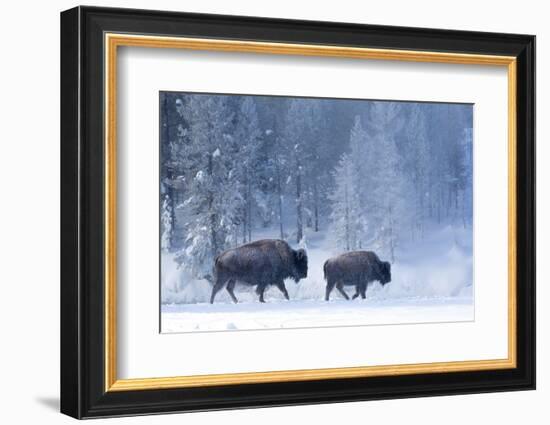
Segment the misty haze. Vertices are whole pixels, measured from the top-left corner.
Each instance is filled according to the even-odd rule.
[[[473,320],[473,105],[434,103],[160,92],[160,189],[161,332],[211,331],[460,321]]]

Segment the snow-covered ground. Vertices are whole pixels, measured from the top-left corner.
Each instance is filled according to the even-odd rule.
[[[369,285],[366,300],[345,301],[336,289],[332,291],[330,303],[324,301],[326,283],[323,277],[323,262],[339,252],[334,251],[332,243],[324,232],[308,232],[305,241],[309,259],[308,276],[297,284],[292,280],[285,282],[291,301],[286,300],[277,288],[269,287],[265,294],[266,304],[260,304],[252,288],[238,285],[235,291],[239,303],[234,305],[225,289],[219,292],[213,305],[208,304],[212,285],[206,280],[194,280],[174,262],[171,255],[162,254],[162,285],[161,328],[163,332],[174,332],[288,328],[304,327],[415,323],[474,320],[471,229],[460,226],[443,226],[429,231],[424,239],[402,243],[397,252],[397,260],[392,266],[392,281],[383,287],[377,282]],[[275,236],[268,232],[256,235],[256,239]],[[351,287],[346,287],[346,292],[351,296],[356,291]]]
[[[168,333],[176,332],[271,329],[342,326],[397,324],[469,321],[474,319],[474,307],[470,297],[442,297],[440,298],[414,298],[391,300],[372,299],[348,301],[339,299],[327,302],[319,300],[301,301],[285,301],[262,304],[255,302],[246,302],[236,306],[228,303],[181,305],[162,305],[161,330]]]

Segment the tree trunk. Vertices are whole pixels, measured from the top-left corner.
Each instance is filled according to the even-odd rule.
[[[349,204],[348,191],[348,187],[346,183],[345,188],[345,224],[346,246],[346,251],[350,251],[350,235],[349,216]]]
[[[242,212],[243,221],[242,224],[242,237],[243,243],[246,243],[247,241],[247,223],[246,204]],[[245,203],[247,202],[245,198]],[[246,197],[246,192],[245,195]]]
[[[246,171],[245,173],[244,180],[245,178],[244,185],[245,186],[244,193],[244,205],[242,209],[242,239],[243,243],[247,243],[247,238],[248,230],[247,232],[248,218],[248,207],[247,209],[248,203],[248,174]]]
[[[214,195],[211,190],[208,195],[208,210],[210,225],[211,248],[212,254],[212,259],[214,259],[218,254],[217,236],[215,227],[216,219],[215,215],[212,209],[214,199]],[[213,176],[213,167],[212,154],[209,154],[208,159],[208,172],[209,176]]]
[[[277,184],[278,200],[279,220],[280,240],[284,240],[283,217],[282,196],[281,178],[280,174],[280,170],[278,162],[276,162]]]
[[[314,188],[313,186],[314,192],[314,231],[317,232],[319,231],[319,218],[318,197],[318,188],[317,177],[315,177],[314,182]]]
[[[303,216],[302,199],[301,168],[299,160],[297,163],[296,182],[296,195],[297,229],[297,243],[300,243],[303,237]]]
[[[247,213],[248,217],[247,221],[248,225],[248,241],[251,242],[252,228],[252,203],[251,184],[250,180],[252,179],[248,178],[247,187]]]
[[[391,206],[388,208],[389,222],[390,242],[390,258],[392,265],[395,261],[395,248],[394,237],[393,226],[394,226],[392,213],[393,214]]]

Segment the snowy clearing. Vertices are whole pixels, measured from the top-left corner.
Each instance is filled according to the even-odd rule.
[[[166,333],[180,332],[277,329],[316,327],[374,325],[470,321],[474,319],[474,308],[471,298],[446,297],[437,299],[429,298],[417,298],[394,300],[375,300],[371,299],[348,301],[341,299],[328,302],[315,300],[305,301],[274,302],[262,304],[255,302],[240,303],[236,305],[227,303],[214,304],[174,305],[162,305],[162,331]]]
[[[161,307],[161,328],[163,333],[177,332],[268,329],[419,323],[474,321],[474,310],[471,250],[471,230],[452,226],[446,226],[432,232],[425,240],[401,245],[398,261],[392,265],[392,281],[383,287],[377,281],[369,285],[365,300],[346,301],[336,290],[332,292],[330,302],[324,302],[326,283],[323,277],[322,265],[326,259],[334,255],[330,240],[324,232],[307,233],[307,250],[309,258],[308,277],[297,284],[287,280],[286,285],[291,301],[286,301],[277,287],[269,287],[265,294],[266,304],[259,303],[253,288],[238,284],[235,293],[240,303],[233,304],[226,290],[220,291],[213,306],[208,303],[212,284],[203,280],[193,280],[181,268],[177,268],[170,256],[163,256],[163,286],[162,291],[164,302]],[[345,287],[349,297],[354,294],[355,288]]]
[[[170,256],[164,255],[162,259],[163,278],[161,316],[161,332],[180,332],[339,326],[466,321],[474,319],[474,312],[471,249],[471,230],[453,226],[447,226],[431,232],[429,238],[400,246],[400,258],[392,267],[392,281],[383,287],[377,281],[368,286],[366,300],[345,301],[336,290],[332,292],[330,303],[324,301],[326,283],[323,277],[322,265],[326,259],[334,255],[330,240],[324,232],[307,233],[307,250],[309,258],[308,277],[297,284],[287,280],[286,285],[291,300],[287,302],[276,287],[269,287],[265,294],[266,304],[260,304],[252,288],[238,284],[235,290],[239,303],[234,305],[225,289],[220,291],[213,306],[208,303],[212,285],[208,281],[191,279],[182,269],[178,268]],[[345,287],[349,297],[355,293],[354,288]]]

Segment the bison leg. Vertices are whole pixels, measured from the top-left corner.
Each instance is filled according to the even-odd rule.
[[[276,285],[279,290],[283,293],[287,301],[288,299],[289,301],[289,296],[285,286],[284,281],[281,281],[276,284]]]
[[[233,291],[235,287],[236,282],[234,279],[230,279],[226,287],[227,292],[228,292],[232,299],[234,303],[238,303],[238,301]]]
[[[216,294],[221,290],[227,281],[227,279],[222,279],[218,278],[212,289],[211,297],[210,299],[210,303],[213,304]]]
[[[366,284],[362,284],[360,290],[361,288],[360,295],[361,293],[361,298],[364,299],[366,298],[366,294],[367,286]]]
[[[256,292],[259,296],[259,300],[261,303],[265,303],[264,296],[264,292],[266,288],[267,285],[263,284],[258,284],[257,289],[256,287]]]
[[[366,298],[365,291],[366,293],[366,285],[362,283],[355,285],[356,291],[357,292],[353,295],[352,299],[356,299],[360,294],[361,296],[361,298],[364,299]]]
[[[327,280],[326,292],[325,297],[325,301],[329,301],[330,294],[333,289],[336,283],[329,280],[328,282]]]
[[[336,287],[338,290],[346,300],[348,300],[350,299],[346,292],[345,292],[343,288],[343,284],[339,282],[340,283],[337,283]]]

